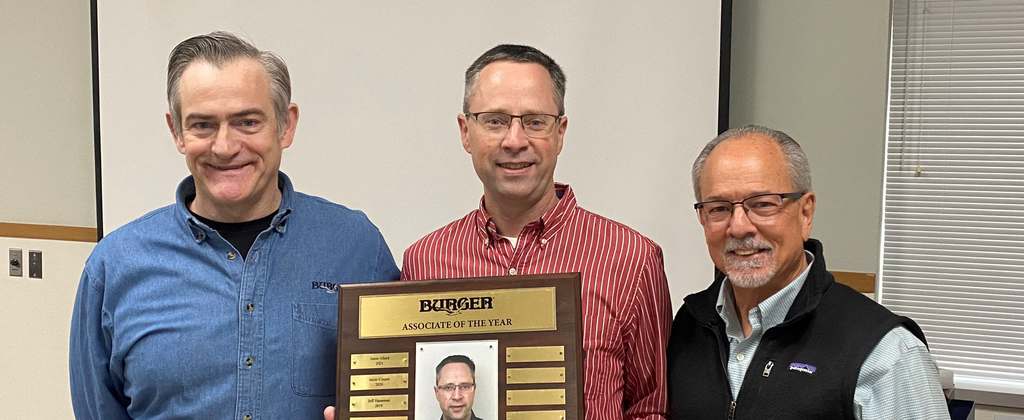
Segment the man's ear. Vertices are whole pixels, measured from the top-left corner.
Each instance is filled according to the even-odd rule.
[[[299,109],[296,103],[290,103],[287,112],[287,121],[284,121],[286,125],[282,133],[279,145],[281,149],[286,149],[292,144],[296,130],[299,116]]]
[[[812,230],[816,201],[816,195],[812,192],[807,192],[801,199],[800,213],[801,221],[801,227],[803,239],[805,241],[809,239]]]
[[[556,135],[556,155],[560,155],[560,153],[564,144],[564,137],[567,129],[568,121],[568,116],[564,116],[559,119]]]
[[[179,134],[179,130],[176,130],[175,123],[171,114],[169,113],[165,113],[165,117],[168,128],[172,134],[172,138],[179,153],[183,154],[185,153],[184,146],[184,142],[181,134]]]
[[[462,147],[467,153],[471,153],[471,147],[469,139],[468,126],[468,121],[466,115],[460,113],[457,117],[457,122],[459,126]]]

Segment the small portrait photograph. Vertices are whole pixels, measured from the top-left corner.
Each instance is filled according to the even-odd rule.
[[[498,340],[425,342],[416,344],[416,377],[415,420],[496,420],[498,408],[497,398],[498,370]]]

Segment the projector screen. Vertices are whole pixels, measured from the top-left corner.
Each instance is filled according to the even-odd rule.
[[[567,73],[566,109],[568,128],[555,179],[572,185],[581,206],[631,226],[662,245],[675,306],[687,294],[705,287],[711,280],[712,268],[692,206],[693,196],[688,170],[700,147],[717,134],[719,73],[720,1],[659,0],[642,2],[546,1],[491,2],[469,1],[296,1],[121,1],[98,1],[102,228],[107,233],[155,208],[173,202],[175,185],[188,173],[182,156],[175,149],[164,121],[166,61],[172,47],[188,37],[217,30],[232,31],[253,42],[258,48],[274,51],[286,61],[292,76],[293,98],[301,113],[293,146],[284,152],[282,167],[298,189],[364,211],[383,232],[400,266],[403,250],[416,239],[477,207],[483,190],[467,154],[460,146],[456,116],[461,110],[464,70],[479,54],[500,43],[533,45],[553,57]]]

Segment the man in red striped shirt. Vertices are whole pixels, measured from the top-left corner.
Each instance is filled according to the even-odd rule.
[[[671,320],[671,305],[660,246],[632,229],[579,207],[571,187],[553,182],[553,174],[568,123],[564,111],[565,76],[559,66],[543,52],[529,46],[499,45],[480,56],[466,71],[463,113],[458,116],[461,140],[485,189],[479,208],[417,241],[405,251],[402,280],[578,272],[582,275],[584,386],[587,420],[638,419],[664,419],[666,415],[666,348]]]

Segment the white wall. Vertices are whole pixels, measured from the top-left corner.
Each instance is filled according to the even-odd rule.
[[[3,187],[0,203],[0,222],[47,224],[96,227],[93,146],[90,24],[88,1],[48,0],[30,1],[0,0],[0,50],[4,56],[0,71],[0,91],[4,100],[0,101],[0,183]]]
[[[0,318],[0,370],[4,378],[0,383],[0,419],[59,419],[72,417],[70,398],[68,359],[69,333],[71,312],[83,265],[94,244],[89,243],[0,238],[0,249],[6,259],[8,248],[21,248],[26,258],[29,250],[43,251],[43,279],[29,279],[25,269],[22,277],[10,277],[5,263],[0,276],[0,305],[3,314]]]
[[[569,79],[566,102],[569,125],[556,179],[573,184],[582,206],[630,225],[662,245],[675,301],[709,283],[711,268],[693,212],[687,163],[716,132],[720,13],[718,1],[685,2],[657,0],[640,7],[621,2],[527,0],[510,5],[466,1],[402,2],[294,2],[282,8],[278,2],[247,2],[243,14],[233,2],[142,2],[131,0],[99,3],[104,227],[107,231],[173,199],[173,186],[187,173],[181,157],[174,149],[162,116],[167,108],[164,90],[167,54],[175,44],[190,36],[221,28],[248,36],[257,46],[277,52],[288,62],[301,115],[294,145],[284,153],[283,167],[298,189],[364,210],[383,231],[396,258],[416,239],[477,207],[482,189],[467,154],[461,149],[456,122],[461,106],[464,70],[479,54],[499,43],[528,43],[546,51],[562,65]]]
[[[889,0],[827,1],[797,0],[735,0],[733,4],[733,22],[730,113],[732,127],[755,123],[785,131],[801,143],[810,160],[818,202],[813,235],[823,241],[830,270],[877,273],[878,266],[888,64],[889,26]]]

